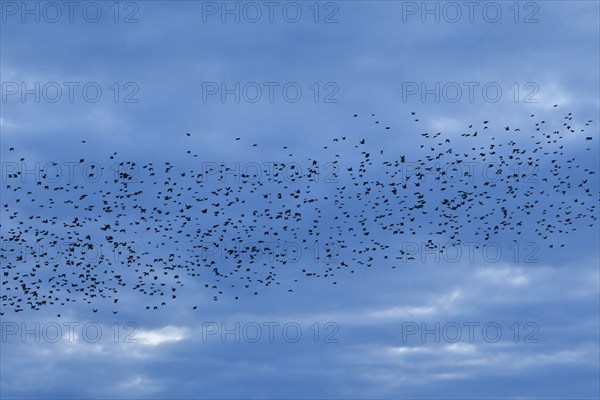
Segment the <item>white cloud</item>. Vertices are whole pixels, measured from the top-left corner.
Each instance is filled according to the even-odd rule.
[[[520,286],[527,285],[529,282],[529,277],[519,268],[510,267],[506,266],[507,267],[496,267],[484,268],[477,271],[476,276],[482,280],[497,285]]]
[[[172,326],[168,326],[163,328],[155,330],[139,330],[141,331],[134,336],[140,344],[150,346],[156,346],[167,343],[172,343],[181,341],[187,338],[187,329]]]
[[[145,378],[142,376],[138,375],[131,378],[120,383],[117,388],[119,391],[123,391],[129,398],[132,392],[142,394],[146,394],[158,391],[161,387],[155,383],[155,381]]]
[[[387,349],[387,352],[394,355],[398,354],[403,355],[403,354],[420,353],[429,353],[434,352],[432,348],[421,346],[423,347],[408,347],[400,346],[398,347],[391,347]]]
[[[397,307],[386,309],[379,311],[372,311],[367,313],[367,316],[371,318],[385,320],[396,319],[400,319],[408,317],[414,317],[431,315],[435,314],[438,310],[434,307],[428,306],[412,306],[400,306],[402,307]]]
[[[17,125],[9,121],[5,118],[0,117],[0,128],[16,128],[17,126]]]
[[[437,131],[442,132],[447,136],[454,135],[458,136],[460,134],[466,131],[464,121],[460,121],[456,118],[440,117],[432,118],[430,123],[431,127]]]
[[[550,82],[544,82],[539,85],[539,93],[533,93],[532,89],[525,91],[525,95],[532,94],[532,99],[538,99],[538,103],[529,103],[537,107],[551,110],[556,103],[562,107],[570,105],[572,102],[572,97],[569,92],[556,81],[552,81]]]

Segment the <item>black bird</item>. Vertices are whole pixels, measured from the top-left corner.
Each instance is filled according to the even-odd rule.
[[[41,259],[38,264],[1,254],[1,311],[41,310],[48,306],[67,307],[74,301],[91,304],[93,314],[107,305],[123,304],[132,292],[146,300],[141,309],[160,311],[170,303],[184,302],[178,291],[196,279],[213,300],[250,297],[279,286],[293,294],[300,279],[324,280],[339,287],[357,271],[386,265],[395,270],[398,262],[419,261],[398,246],[399,240],[424,237],[430,250],[442,241],[488,243],[500,237],[513,238],[532,232],[550,249],[564,248],[564,236],[598,226],[598,197],[597,166],[571,150],[585,141],[587,151],[598,150],[589,119],[581,121],[570,113],[544,119],[534,116],[518,129],[510,120],[467,124],[456,132],[424,132],[414,111],[404,117],[411,121],[404,127],[401,147],[392,143],[395,135],[369,135],[362,129],[390,128],[387,122],[338,134],[323,133],[315,146],[330,164],[311,158],[302,159],[291,143],[278,143],[268,158],[285,157],[285,161],[253,164],[246,169],[234,164],[198,165],[193,157],[209,157],[211,150],[193,144],[173,145],[176,160],[132,161],[112,150],[96,160],[106,162],[105,166],[92,167],[77,181],[54,181],[47,170],[34,179],[17,170],[3,176],[0,241],[31,245],[27,259]],[[298,244],[301,253],[315,256],[296,260],[273,243]],[[71,156],[83,167],[94,153],[84,145]],[[258,145],[245,141],[238,144],[250,157],[260,157]],[[66,256],[56,260],[40,247],[63,246]],[[481,168],[475,174],[464,165],[476,162]],[[26,154],[4,155],[26,163]]]

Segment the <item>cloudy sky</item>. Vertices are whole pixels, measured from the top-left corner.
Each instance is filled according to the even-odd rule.
[[[566,179],[577,184],[588,178],[592,196],[586,201],[598,207],[598,157],[600,6],[597,1],[441,2],[372,1],[222,2],[190,1],[2,2],[0,31],[2,202],[11,206],[2,208],[2,267],[6,274],[30,270],[35,258],[18,259],[9,232],[18,223],[10,215],[74,218],[84,211],[37,210],[17,201],[21,192],[6,188],[11,170],[35,170],[52,161],[64,166],[58,184],[94,186],[78,168],[80,158],[109,170],[116,161],[172,163],[179,172],[223,163],[242,172],[253,166],[293,161],[306,170],[315,159],[324,167],[339,159],[345,168],[358,164],[362,155],[353,145],[334,153],[331,138],[365,139],[392,157],[420,158],[422,134],[440,132],[456,141],[460,152],[492,142],[485,136],[459,142],[468,126],[490,120],[490,131],[519,128],[525,137],[561,129],[569,112],[578,131],[584,126],[591,142],[573,136],[563,139],[564,160],[575,158]],[[2,300],[0,370],[1,398],[506,398],[598,398],[600,394],[599,220],[578,220],[569,234],[544,239],[536,233],[535,219],[525,224],[519,237],[508,231],[486,244],[459,212],[465,224],[463,243],[477,243],[477,249],[461,245],[460,254],[427,252],[425,229],[410,237],[381,238],[391,247],[411,251],[414,259],[353,266],[356,273],[335,275],[337,280],[300,277],[290,293],[286,285],[261,288],[258,295],[226,291],[216,302],[201,278],[185,276],[177,298],[158,310],[146,310],[150,300],[127,285],[119,289],[119,304],[110,300],[77,301],[16,312]],[[324,260],[305,255],[302,261],[285,265],[267,259],[289,282],[306,263],[324,270]],[[324,196],[347,178],[342,176],[329,183],[325,169],[311,193]],[[177,247],[143,248],[142,236],[126,237],[157,258],[167,256]],[[212,180],[203,191],[237,185],[235,172],[222,181]],[[579,195],[572,192],[539,200],[546,207]],[[35,189],[34,179],[24,178],[17,186]],[[550,175],[550,165],[541,164],[538,177]],[[559,227],[565,222],[547,213],[548,222]],[[436,189],[427,196],[434,203],[443,197]],[[436,242],[453,243],[449,235],[437,235]],[[386,179],[374,166],[370,177]],[[330,244],[319,242],[316,248],[323,254]],[[517,201],[509,199],[505,207],[516,210]],[[255,198],[247,200],[249,209],[260,205]],[[16,284],[2,284],[2,296]],[[289,179],[289,189],[305,187]],[[62,192],[55,198],[68,201],[70,195]],[[354,263],[342,253],[338,262]],[[362,206],[351,203],[350,213]],[[542,119],[547,127],[535,130]]]

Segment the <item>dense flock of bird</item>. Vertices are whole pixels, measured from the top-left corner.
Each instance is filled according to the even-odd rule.
[[[576,230],[596,226],[598,219],[597,162],[592,154],[599,149],[589,132],[593,120],[576,121],[571,113],[560,113],[560,122],[549,123],[531,114],[528,126],[518,128],[482,121],[448,132],[416,133],[407,146],[406,135],[380,122],[374,113],[350,115],[373,126],[371,134],[349,133],[323,139],[319,151],[323,159],[297,159],[291,149],[284,145],[277,162],[234,165],[199,162],[209,158],[193,146],[194,132],[182,132],[177,140],[184,147],[177,162],[138,162],[120,159],[118,152],[109,153],[104,160],[82,158],[69,168],[85,167],[85,174],[66,181],[66,167],[58,160],[32,174],[33,161],[19,155],[19,150],[2,142],[2,157],[7,165],[28,167],[3,168],[1,226],[2,254],[1,313],[86,302],[94,312],[108,304],[114,314],[126,293],[146,295],[146,310],[159,310],[174,301],[183,285],[197,285],[216,301],[224,296],[234,299],[255,295],[269,285],[281,285],[290,293],[300,279],[322,278],[336,285],[340,276],[364,268],[398,267],[403,262],[420,260],[400,245],[403,241],[421,242],[442,252],[447,243],[476,242],[482,245],[503,235],[509,239],[534,235],[549,248],[564,246],[560,238]],[[265,157],[260,145],[242,137],[231,137],[232,144],[244,147],[248,156]],[[381,135],[398,135],[398,146],[381,146]],[[574,159],[573,152],[586,149],[591,163]],[[413,111],[409,116],[420,130],[419,116]],[[56,180],[59,166],[63,176]],[[81,146],[91,146],[81,139]]]

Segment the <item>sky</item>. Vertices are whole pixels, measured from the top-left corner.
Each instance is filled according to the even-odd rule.
[[[600,3],[593,1],[504,1],[488,2],[336,1],[254,2],[170,1],[20,2],[0,0],[0,79],[1,235],[0,398],[11,399],[369,398],[452,399],[600,398],[599,134]],[[429,147],[448,148],[454,153],[427,163],[451,172],[462,158],[453,192],[485,187],[489,197],[474,205],[477,216],[493,211],[492,224],[507,227],[485,240],[481,221],[462,208],[453,213],[461,232],[431,232],[441,219],[436,213],[447,192],[433,174],[420,183],[429,208],[403,234],[380,230],[379,225],[413,213],[396,203],[380,216],[383,189],[373,184],[373,194],[364,196],[354,184],[361,165],[368,169],[360,181],[416,183]],[[40,295],[65,278],[74,283],[84,266],[70,264],[73,242],[83,243],[89,233],[107,264],[87,253],[84,262],[100,274],[119,267],[123,279],[107,284],[106,296],[54,293],[71,301],[19,309],[13,301],[28,298],[20,283],[34,281],[30,271],[39,263]],[[259,272],[247,289],[210,273],[193,276],[164,268],[164,258],[184,264],[205,257],[224,272],[231,266],[232,255]],[[532,171],[519,164],[516,194],[494,175],[513,140],[528,158],[539,144],[541,160]],[[127,256],[168,286],[177,286],[177,297],[163,302],[135,288],[137,276]],[[128,206],[90,222],[86,209],[101,193],[132,195],[118,200]],[[194,201],[187,186],[206,197],[232,189],[241,201],[217,215],[215,203],[183,209]],[[140,208],[162,207],[169,186],[182,203],[166,215],[134,225]],[[222,231],[223,219],[239,220],[236,230],[253,229],[252,210],[263,232],[245,236],[239,247],[230,247],[235,230]],[[262,192],[296,192],[304,199],[318,198],[319,211],[305,202],[298,208],[294,197],[267,201]],[[269,212],[296,208],[304,213],[302,220],[277,221]],[[185,236],[214,226],[214,238],[186,245]],[[358,253],[366,245],[347,229],[361,230],[366,226],[373,249]],[[179,232],[166,229],[162,221],[183,221],[187,216],[193,221]],[[345,230],[340,229],[339,187],[344,187]],[[122,246],[115,248],[106,243],[106,223]],[[261,280],[276,270],[278,282],[266,287]],[[569,221],[558,209],[564,200],[571,205]],[[16,240],[14,231],[30,225],[34,228]],[[249,255],[240,249],[255,245],[261,249]],[[476,178],[461,176],[469,164]],[[283,162],[286,175],[272,176]],[[156,178],[144,167],[151,163],[156,167]],[[115,217],[127,230],[115,229]],[[548,139],[559,130],[560,142]],[[500,204],[512,217],[503,219]],[[204,174],[195,183],[192,172]],[[56,227],[41,220],[56,219]]]

